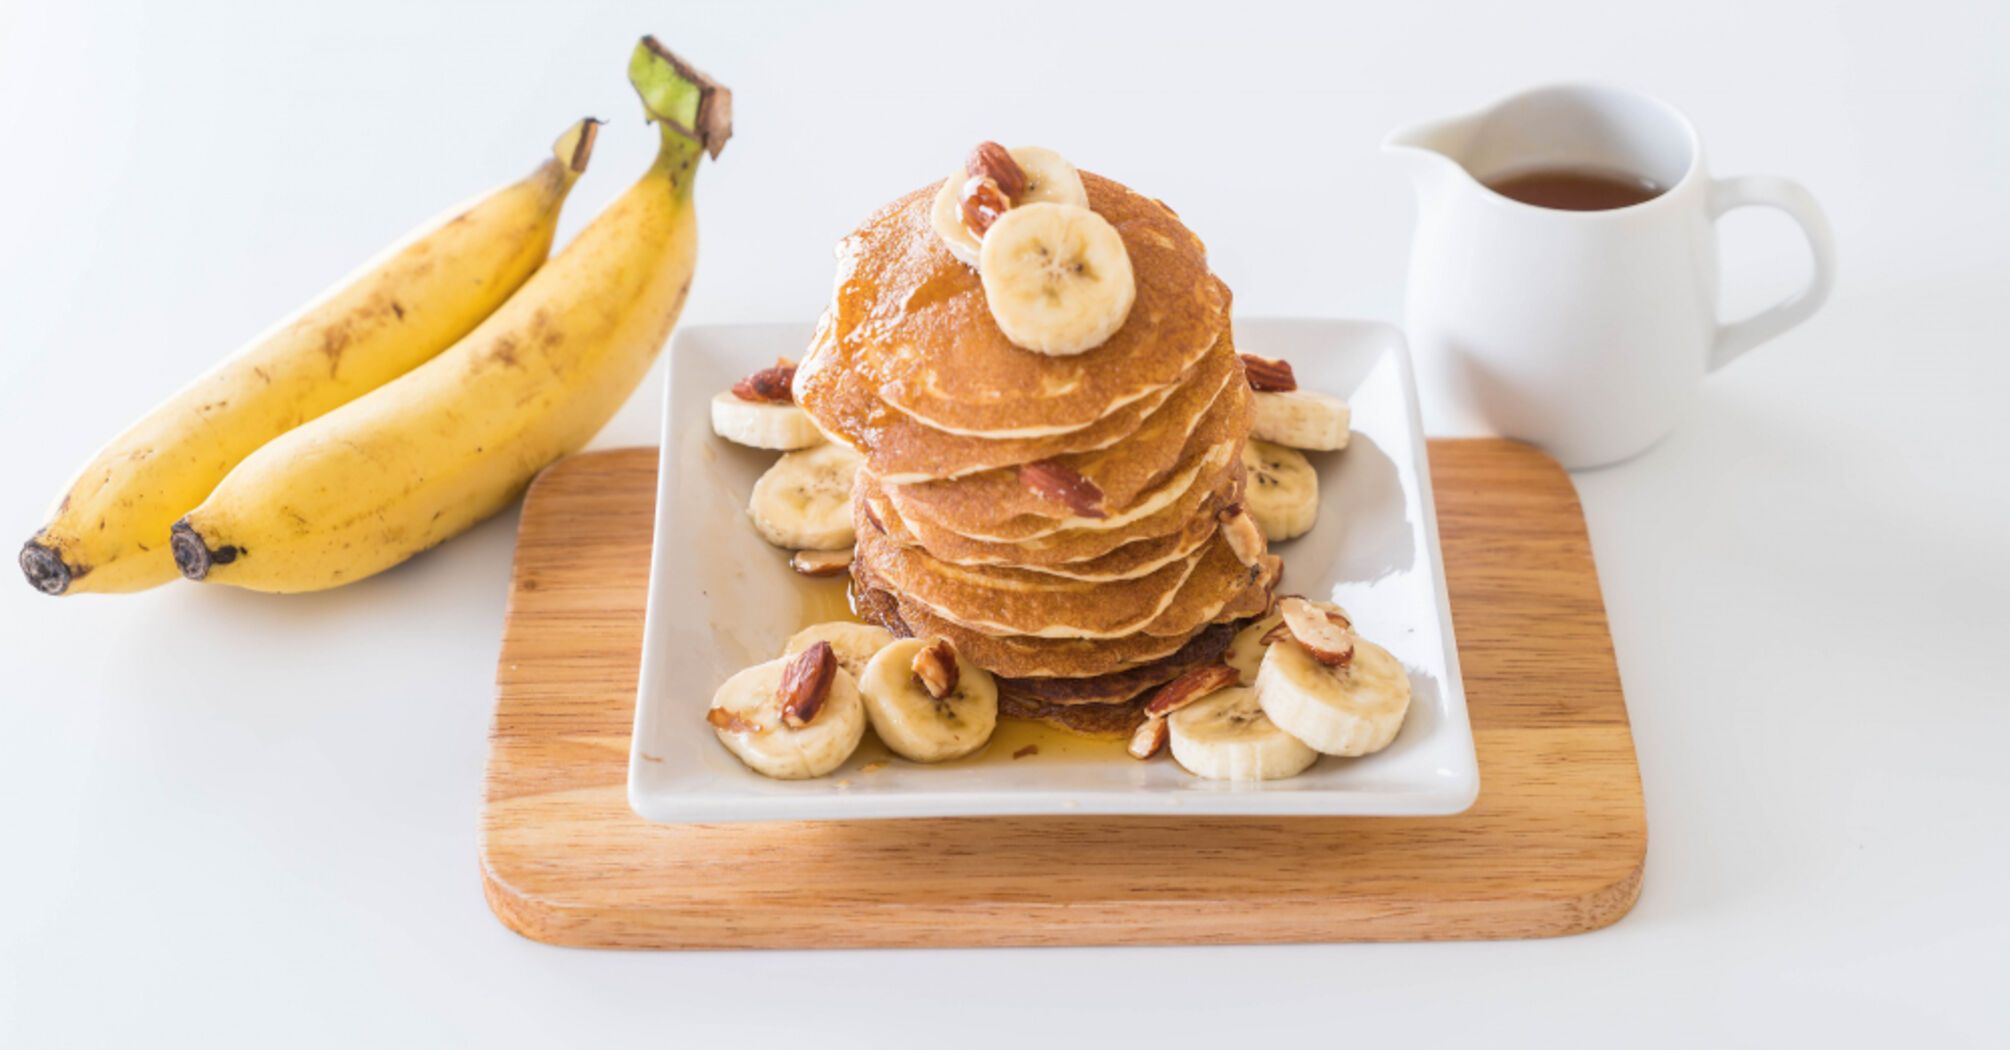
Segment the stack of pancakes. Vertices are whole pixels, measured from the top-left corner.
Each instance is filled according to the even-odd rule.
[[[1190,667],[1219,660],[1238,621],[1264,612],[1280,568],[1275,556],[1258,551],[1247,565],[1219,529],[1220,516],[1241,499],[1243,445],[1250,430],[1251,392],[1231,340],[1228,289],[1208,271],[1203,244],[1164,205],[1085,171],[1089,206],[1117,228],[1136,273],[1136,300],[1122,328],[1104,344],[1076,356],[1047,356],[1012,345],[992,319],[978,274],[952,257],[929,226],[932,185],[890,203],[841,243],[835,294],[796,377],[795,399],[827,434],[864,455],[851,501],[857,539],[852,570],[860,613],[900,635],[940,636],[999,677],[1002,713],[1096,734],[1128,733],[1140,720],[1143,695]],[[1086,507],[1028,482],[1027,469],[1088,479],[1101,498]]]

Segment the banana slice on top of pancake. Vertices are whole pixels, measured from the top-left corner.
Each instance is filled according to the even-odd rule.
[[[1018,347],[1052,356],[1072,356],[1100,346],[1124,326],[1136,297],[1136,280],[1127,247],[1113,225],[1088,207],[1051,203],[1036,203],[1011,208],[992,223],[983,238],[979,269],[990,313],[1004,335]]]
[[[1006,208],[1032,203],[1059,203],[1087,207],[1087,193],[1077,169],[1054,150],[1037,147],[1020,147],[1007,150],[989,141],[975,148],[966,162],[946,178],[933,199],[930,214],[931,226],[954,257],[973,269],[979,267],[983,228],[972,229],[972,217],[982,225],[987,217],[983,181],[989,179],[1000,195]],[[1000,201],[994,198],[989,205],[995,207]]]
[[[1242,502],[1269,542],[1280,542],[1307,533],[1315,525],[1319,507],[1319,481],[1317,473],[1305,456],[1294,449],[1251,437],[1243,446],[1241,459],[1247,475]]]
[[[1255,695],[1272,721],[1316,751],[1339,756],[1360,756],[1387,748],[1401,728],[1412,693],[1406,670],[1388,651],[1354,634],[1347,618],[1315,606],[1301,597],[1282,598],[1277,606],[1286,635],[1265,650],[1254,684]]]
[[[855,536],[850,507],[850,493],[862,456],[845,445],[829,443],[783,455],[754,485],[747,510],[757,531],[772,544],[792,550],[839,550],[854,545]]]
[[[918,762],[937,762],[965,756],[985,745],[995,728],[998,714],[998,693],[994,677],[987,671],[962,658],[947,639],[901,639],[881,648],[867,665],[859,684],[869,719],[880,739],[899,756]]]

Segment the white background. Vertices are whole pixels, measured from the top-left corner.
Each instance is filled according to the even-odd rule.
[[[1580,477],[1640,753],[1652,839],[1637,909],[1609,931],[1550,942],[1153,950],[626,954],[550,949],[509,934],[485,910],[476,873],[476,816],[513,514],[390,574],[329,594],[285,600],[181,584],[133,597],[50,600],[9,582],[0,596],[0,1045],[557,1045],[802,1040],[805,1045],[1104,1043],[1162,1030],[1182,1043],[1295,1034],[1314,1044],[1888,1042],[1999,1045],[2010,1038],[2010,705],[2010,362],[2010,8],[2003,4],[1667,2],[1215,4],[551,5],[414,3],[75,5],[14,2],[0,13],[0,521],[25,539],[78,462],[159,398],[423,218],[530,167],[565,123],[587,112],[614,119],[567,215],[567,234],[635,176],[652,147],[622,76],[632,39],[651,30],[736,89],[738,137],[701,181],[703,261],[686,322],[808,319],[829,291],[829,245],[876,203],[940,175],[977,138],[1042,142],[1168,200],[1207,240],[1242,314],[1400,317],[1409,189],[1375,146],[1388,129],[1553,78],[1603,77],[1660,92],[1697,120],[1718,173],[1772,172],[1801,178],[1828,207],[1842,251],[1839,293],[1818,319],[1715,376],[1683,431],[1634,463]],[[1783,218],[1743,213],[1726,225],[1727,310],[1754,309],[1802,279],[1806,253]],[[653,379],[602,443],[653,441]]]

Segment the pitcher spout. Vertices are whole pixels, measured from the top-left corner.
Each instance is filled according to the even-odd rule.
[[[1419,123],[1393,132],[1382,143],[1383,152],[1404,163],[1419,191],[1443,184],[1447,176],[1454,174],[1463,166],[1463,157],[1480,120],[1474,114]]]

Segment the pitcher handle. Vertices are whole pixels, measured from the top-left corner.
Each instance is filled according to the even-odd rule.
[[[1832,233],[1824,213],[1811,194],[1795,181],[1771,176],[1743,176],[1718,180],[1713,184],[1710,203],[1713,221],[1734,208],[1749,206],[1767,206],[1779,209],[1794,220],[1809,243],[1813,260],[1813,274],[1807,286],[1780,302],[1744,320],[1719,325],[1708,365],[1713,371],[1751,349],[1783,333],[1811,317],[1828,297],[1834,283],[1835,259]]]

